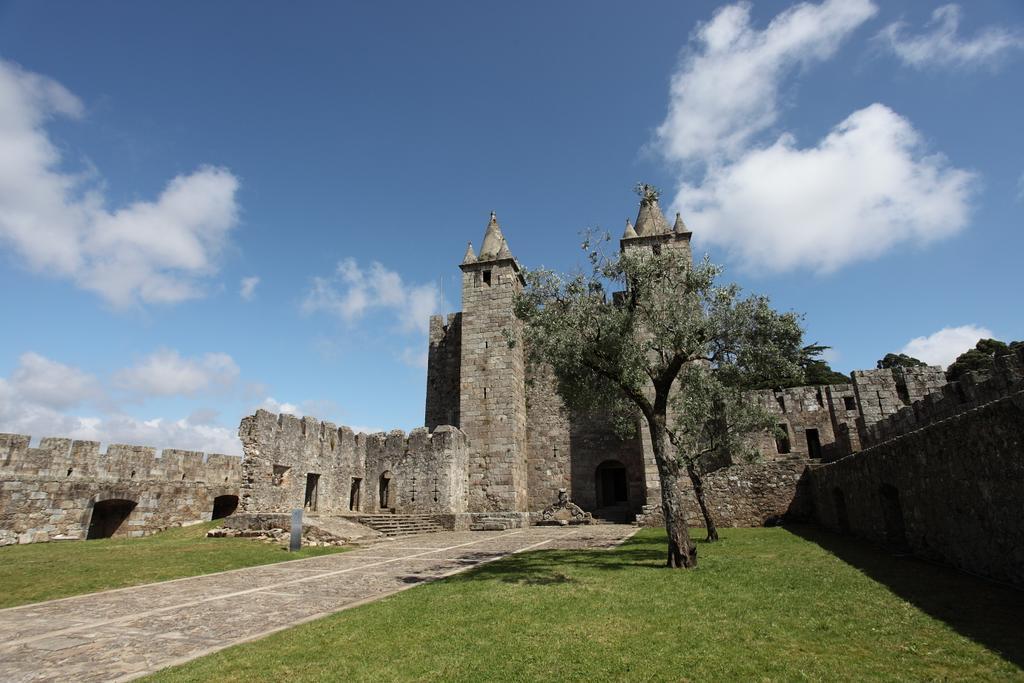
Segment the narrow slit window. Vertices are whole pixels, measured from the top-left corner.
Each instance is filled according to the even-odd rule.
[[[492,274],[491,270],[483,270],[483,281],[485,285],[490,286],[492,282]]]
[[[777,424],[776,439],[777,452],[780,454],[786,454],[790,453],[790,444],[788,426],[783,423]]]

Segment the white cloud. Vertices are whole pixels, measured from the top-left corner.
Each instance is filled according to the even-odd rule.
[[[828,0],[818,5],[802,3],[781,13],[761,32],[751,26],[750,5],[744,2],[721,8],[710,21],[698,27],[694,36],[695,48],[685,53],[679,68],[671,80],[669,109],[666,119],[656,131],[661,150],[670,161],[681,162],[701,161],[708,163],[720,158],[730,158],[742,152],[754,136],[772,126],[778,118],[778,91],[783,78],[794,69],[830,58],[844,39],[878,10],[870,0]]]
[[[141,420],[125,415],[112,415],[99,420],[82,419],[80,427],[64,435],[74,438],[98,441],[105,443],[122,443],[153,446],[160,449],[169,447],[232,455],[242,455],[241,443],[237,433],[237,429],[190,422],[189,418],[170,420],[160,418]]]
[[[940,365],[944,368],[950,364],[962,353],[974,347],[978,340],[985,338],[994,338],[993,333],[987,328],[974,325],[964,325],[956,327],[946,327],[930,335],[914,338],[903,347],[900,352],[919,359],[931,365]]]
[[[370,435],[380,433],[386,433],[390,431],[379,427],[370,426],[348,425],[351,430],[356,434],[360,433]]]
[[[54,117],[80,118],[84,108],[80,100],[58,83],[42,75],[27,72],[11,62],[0,60],[0,244],[5,243],[33,270],[70,279],[81,288],[95,292],[119,308],[138,303],[172,303],[200,296],[202,279],[216,272],[216,261],[239,217],[235,196],[240,182],[226,169],[204,166],[190,174],[174,177],[155,201],[140,201],[116,210],[107,210],[100,180],[64,171],[61,154],[44,127]]]
[[[908,65],[917,68],[933,66],[966,68],[987,66],[996,67],[1011,51],[1024,49],[1024,33],[999,26],[990,26],[979,31],[973,38],[967,39],[958,35],[961,11],[957,4],[948,4],[935,9],[926,27],[929,31],[915,35],[908,35],[906,22],[896,22],[885,27],[876,38]]]
[[[243,277],[240,283],[240,295],[243,300],[251,300],[254,295],[256,287],[260,282],[260,278],[257,276]]]
[[[762,31],[752,27],[749,3],[727,5],[697,29],[671,83],[668,115],[656,133],[663,155],[681,172],[673,208],[683,213],[699,239],[723,247],[749,269],[773,272],[804,270],[826,273],[907,244],[923,244],[953,235],[968,225],[975,174],[952,166],[945,158],[926,149],[921,136],[909,121],[879,102],[852,113],[814,145],[801,146],[792,134],[784,133],[769,141],[764,135],[779,119],[780,89],[787,74],[833,57],[842,41],[878,11],[870,0],[826,0],[819,4],[801,3],[777,15]]]
[[[302,305],[303,312],[308,313],[323,311],[337,316],[347,322],[352,322],[373,309],[389,310],[396,316],[401,328],[408,331],[416,330],[425,333],[429,328],[429,316],[441,308],[441,298],[438,286],[434,284],[411,285],[404,282],[399,274],[386,268],[378,262],[372,262],[368,270],[361,268],[354,259],[345,259],[339,263],[333,276],[313,278],[312,285]]]
[[[883,105],[873,104],[850,115],[813,148],[799,148],[791,135],[783,135],[770,147],[750,150],[733,163],[710,169],[700,185],[683,184],[676,198],[677,207],[688,212],[691,224],[699,227],[698,237],[727,248],[749,268],[766,271],[809,270],[827,273],[853,262],[874,257],[900,244],[923,244],[958,233],[968,222],[973,174],[950,166],[941,155],[928,154],[911,123]]]
[[[70,366],[51,360],[33,352],[29,352],[20,356],[18,367],[11,373],[10,384],[19,396],[28,401],[51,408],[60,409],[76,406],[87,400],[99,398],[102,392],[97,379],[92,375]]]
[[[124,443],[153,446],[159,448],[171,447],[241,455],[241,445],[234,428],[221,427],[213,423],[210,411],[197,411],[187,418],[174,420],[165,418],[141,419],[130,416],[106,404],[99,381],[81,370],[30,352],[21,356],[19,365],[8,378],[0,378],[0,431],[32,435],[37,437],[56,436],[113,443]],[[89,407],[90,402],[104,404],[101,408]],[[62,384],[66,393],[60,393]]]
[[[239,376],[239,368],[227,353],[207,353],[197,358],[184,358],[176,350],[160,349],[146,357],[139,363],[116,373],[114,379],[116,385],[140,397],[165,396],[193,396],[206,390],[227,388],[232,385]]]
[[[257,407],[276,414],[288,414],[301,417],[303,413],[297,405],[286,402],[279,402],[272,397],[266,397]]]

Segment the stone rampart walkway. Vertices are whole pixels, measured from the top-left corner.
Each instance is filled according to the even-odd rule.
[[[19,683],[26,681],[104,681],[127,680],[351,607],[515,553],[537,549],[603,547],[616,544],[634,531],[630,526],[596,525],[585,527],[539,527],[501,532],[446,532],[407,537],[350,552],[109,591],[0,610],[0,682]]]

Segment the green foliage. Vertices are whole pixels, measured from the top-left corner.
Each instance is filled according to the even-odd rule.
[[[642,203],[649,204],[658,201],[661,193],[659,189],[653,185],[646,183],[642,183],[638,182],[634,187],[634,192],[641,197]]]
[[[852,381],[849,376],[833,370],[821,357],[824,351],[832,347],[816,344],[809,344],[801,348],[799,362],[800,374],[776,375],[768,375],[757,379],[749,388],[754,389],[782,389],[790,387],[841,384],[847,384]]]
[[[1024,596],[1020,592],[912,558],[882,552],[865,542],[806,530],[799,535],[783,528],[723,529],[721,542],[700,545],[701,569],[684,573],[663,571],[665,531],[645,529],[617,549],[588,551],[546,550],[517,554],[443,580],[425,585],[160,672],[148,680],[172,682],[201,681],[427,681],[873,681],[1012,680],[1021,677],[1020,615],[1024,613]]]
[[[961,378],[964,374],[974,371],[987,371],[993,367],[994,357],[1008,353],[1022,342],[1013,342],[1009,345],[1001,341],[993,339],[982,339],[977,342],[976,346],[960,355],[946,370],[947,381],[955,381]]]
[[[706,260],[692,266],[683,254],[667,249],[660,254],[639,250],[609,255],[602,249],[609,240],[590,237],[583,244],[591,269],[568,277],[546,270],[527,271],[525,291],[516,299],[515,314],[524,322],[531,362],[551,366],[561,396],[570,407],[578,409],[607,409],[636,418],[638,412],[650,422],[666,415],[671,393],[673,420],[666,425],[680,461],[690,461],[737,446],[738,430],[765,428],[773,422],[764,411],[741,400],[742,391],[767,381],[784,384],[803,378],[800,319],[795,313],[776,313],[765,296],[742,296],[738,285],[718,283],[722,269]],[[608,290],[620,291],[609,299]]]
[[[206,538],[206,532],[222,523],[217,521],[167,531],[140,538],[121,538],[43,543],[0,548],[0,608],[104,590],[191,576],[338,552],[338,548],[307,547],[296,553],[289,553],[283,547],[240,538]]]
[[[920,360],[905,354],[899,354],[887,353],[883,358],[877,361],[876,366],[879,369],[905,368],[922,367],[927,367],[927,364]]]

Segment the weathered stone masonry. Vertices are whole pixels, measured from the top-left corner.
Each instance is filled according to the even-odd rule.
[[[30,436],[0,433],[0,545],[105,536],[140,536],[172,526],[206,520],[231,513],[237,504],[240,475],[239,457],[169,449],[163,450],[159,457],[155,448],[112,444],[102,455],[97,442],[44,437],[37,448],[29,448]]]
[[[290,415],[276,415],[260,409],[255,415],[244,418],[240,430],[244,451],[240,510],[247,513],[288,512],[299,507],[320,515],[378,512],[396,510],[406,513],[455,515],[466,512],[468,499],[466,473],[468,465],[467,438],[459,429],[443,425],[431,433],[423,427],[407,434],[399,430],[371,435],[354,434],[351,429],[307,417],[300,419]]]
[[[825,527],[878,541],[883,540],[921,556],[1024,587],[1024,370],[1024,351],[999,358],[992,376],[972,375],[889,415],[885,420],[866,426],[862,434],[865,449],[826,465],[810,468],[808,475],[817,518]]]

